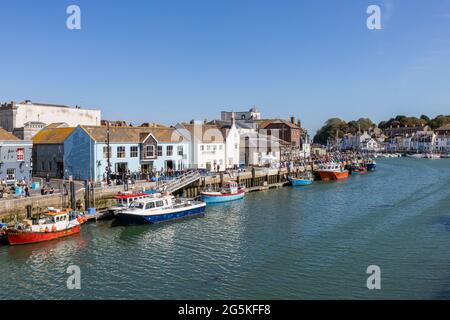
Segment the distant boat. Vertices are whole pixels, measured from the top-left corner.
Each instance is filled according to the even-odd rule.
[[[419,153],[415,153],[417,154],[408,154],[407,157],[414,158],[425,158],[425,154]]]
[[[441,158],[446,159],[450,159],[450,154],[443,154],[442,153]]]
[[[238,185],[235,181],[231,181],[224,184],[223,188],[219,191],[209,190],[205,190],[200,193],[202,200],[206,203],[220,203],[225,202],[232,201],[244,198],[246,191],[245,187]]]
[[[144,198],[134,201],[129,208],[117,214],[117,217],[121,224],[125,225],[148,224],[152,224],[172,220],[179,219],[200,214],[205,211],[206,203],[199,201],[184,199],[176,199],[171,194],[158,197]]]
[[[432,153],[427,153],[429,154],[425,154],[425,158],[428,159],[440,159],[441,157],[441,155],[440,154]]]
[[[323,181],[335,180],[339,180],[348,178],[349,174],[349,171],[344,169],[341,164],[335,163],[330,163],[323,165],[317,170],[316,171],[320,177]]]
[[[374,171],[376,168],[377,164],[375,160],[369,159],[366,163],[367,170],[370,171]]]
[[[298,178],[290,177],[288,179],[292,186],[300,186],[309,185],[313,184],[314,180],[314,176],[310,173],[312,172],[307,172]]]

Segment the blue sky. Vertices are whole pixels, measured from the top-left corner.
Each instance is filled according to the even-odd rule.
[[[194,119],[218,119],[221,110],[242,110],[257,104],[265,117],[300,117],[304,126],[314,133],[326,119],[337,116],[347,120],[368,116],[377,121],[399,114],[419,115],[425,113],[432,116],[450,112],[450,1],[446,0],[348,0],[344,1],[326,0],[305,1],[223,0],[155,1],[57,0],[23,1],[1,1],[0,38],[0,101],[31,99],[37,102],[48,102],[102,108],[103,118],[128,120],[136,124],[146,121],[169,124]],[[366,9],[372,3],[382,8],[382,30],[368,30],[366,26]],[[71,4],[79,5],[82,13],[82,30],[66,29],[66,7]]]

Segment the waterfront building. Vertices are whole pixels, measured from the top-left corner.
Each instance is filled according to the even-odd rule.
[[[176,125],[177,130],[183,135],[184,141],[188,141],[190,146],[190,160],[193,168],[204,169],[217,172],[225,170],[227,167],[227,154],[226,149],[227,145],[226,140],[227,135],[225,135],[220,126],[211,124],[205,124],[199,121],[194,121],[190,123],[182,123]],[[239,138],[235,140],[234,134],[229,138],[233,140],[228,143],[232,148],[236,142],[239,146]],[[231,158],[234,153],[233,149],[227,153]],[[231,161],[239,161],[239,155],[238,158]]]
[[[78,125],[100,125],[101,117],[101,110],[87,109],[77,106],[73,108],[64,105],[60,105],[44,103],[37,103],[28,100],[19,103],[13,102],[0,104],[0,126],[9,132],[16,132],[20,137],[30,138],[48,124],[59,122],[66,122],[69,126],[74,127]]]
[[[32,174],[32,165],[31,161],[32,153],[32,140],[21,140],[16,137],[2,128],[0,128],[0,180],[9,184],[22,180],[30,181]]]
[[[380,151],[380,147],[378,143],[375,139],[371,138],[367,138],[361,142],[359,146],[359,150],[367,152],[376,152]]]
[[[431,131],[431,129],[428,125],[412,126],[402,126],[399,121],[398,123],[393,123],[389,128],[385,128],[384,130],[384,134],[389,138],[395,137],[398,136],[411,136],[416,133],[419,132],[424,132]]]
[[[442,126],[435,130],[436,136],[436,144],[435,149],[437,152],[446,153],[450,153],[450,124],[449,124]]]
[[[418,132],[412,135],[411,138],[410,146],[408,150],[409,152],[420,153],[424,153],[433,152],[435,151],[436,139],[436,134],[432,131],[425,131],[421,132]]]
[[[52,178],[64,178],[65,164],[64,158],[65,152],[65,142],[68,136],[74,131],[75,127],[60,127],[60,124],[51,124],[37,133],[33,138],[33,176],[45,177],[48,176]]]
[[[65,142],[65,164],[68,174],[79,180],[94,180],[98,181],[105,180],[109,167],[110,173],[120,176],[125,173],[146,173],[152,171],[162,171],[181,170],[189,168],[189,143],[183,141],[181,136],[174,128],[123,127],[119,126],[115,127],[99,126],[78,126]]]

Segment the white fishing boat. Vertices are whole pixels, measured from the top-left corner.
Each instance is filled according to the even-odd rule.
[[[429,153],[425,155],[425,158],[428,159],[440,159],[441,157],[441,155],[439,154],[433,153]]]
[[[206,203],[201,201],[185,199],[177,199],[171,195],[165,195],[163,196],[138,199],[131,204],[129,208],[117,214],[117,217],[121,223],[125,225],[146,224],[152,224],[186,217],[200,214],[205,211]]]

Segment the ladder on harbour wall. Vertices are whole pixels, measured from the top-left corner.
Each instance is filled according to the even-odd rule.
[[[199,180],[201,177],[200,173],[196,171],[192,171],[184,174],[172,180],[161,182],[163,183],[159,185],[158,189],[163,192],[165,192],[172,193],[189,185]]]

